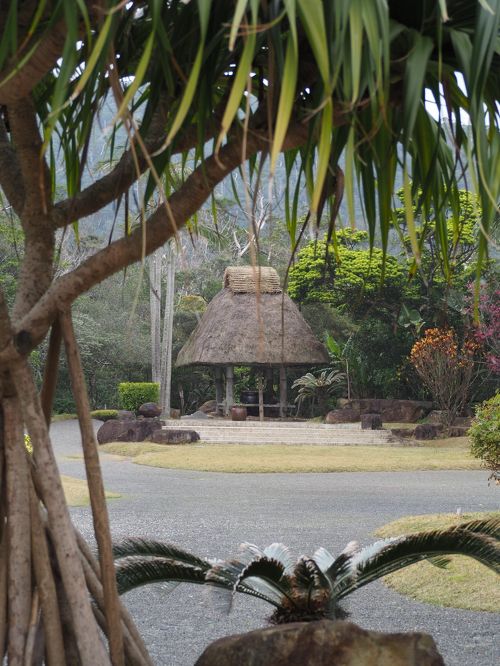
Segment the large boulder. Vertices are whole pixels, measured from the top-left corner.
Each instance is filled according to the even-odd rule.
[[[422,666],[444,666],[444,662],[431,635],[416,632],[388,634],[365,630],[349,622],[323,620],[317,622],[288,624],[219,639],[210,645],[196,662],[195,666],[377,666],[407,666],[411,664]]]
[[[377,414],[366,413],[361,415],[361,428],[364,430],[380,430],[383,428],[383,424],[381,416]]]
[[[420,424],[415,427],[414,436],[416,440],[431,440],[437,438],[443,427],[436,424]]]
[[[185,444],[195,442],[200,440],[199,434],[193,430],[186,430],[171,428],[164,429],[159,429],[154,431],[150,437],[150,441],[155,443],[169,445]]]
[[[148,402],[141,405],[138,410],[139,415],[148,418],[153,418],[161,416],[161,407],[156,403],[152,402]]]
[[[338,409],[328,412],[325,418],[325,423],[329,424],[350,423],[358,422],[360,419],[360,414],[359,410],[346,408]]]
[[[121,421],[128,420],[134,420],[136,419],[136,415],[133,411],[125,410],[119,410],[117,413],[116,419]]]
[[[449,437],[466,437],[468,434],[469,427],[466,427],[458,425],[453,425],[455,426],[450,426],[447,431],[448,438]]]
[[[414,437],[415,428],[395,428],[391,429],[391,434],[396,437],[398,438],[409,439]]]
[[[161,429],[162,424],[159,418],[144,418],[140,419],[132,419],[120,421],[116,420],[110,420],[104,423],[97,432],[97,439],[99,444],[103,444],[116,441],[125,442],[141,442],[147,440],[155,430]]]
[[[351,409],[358,410],[360,414],[371,413],[380,414],[383,422],[396,422],[413,423],[419,420],[428,414],[432,408],[432,403],[425,401],[408,400],[386,399],[354,399],[342,401],[343,409]]]

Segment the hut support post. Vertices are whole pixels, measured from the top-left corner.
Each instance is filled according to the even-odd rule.
[[[216,366],[215,371],[215,380],[216,402],[216,414],[220,413],[221,406],[223,402],[223,379],[222,368]]]
[[[284,365],[280,365],[279,376],[280,400],[280,410],[279,408],[280,417],[282,418],[286,416],[287,406],[287,384],[286,369]]]
[[[234,403],[234,371],[233,366],[226,366],[226,415],[230,415],[230,410]]]
[[[259,420],[262,421],[264,420],[264,399],[263,395],[264,383],[264,374],[265,373],[261,372],[258,377],[257,384],[258,382],[258,387],[259,409]]]
[[[270,398],[274,395],[273,367],[269,367],[265,369],[265,381],[266,391]]]

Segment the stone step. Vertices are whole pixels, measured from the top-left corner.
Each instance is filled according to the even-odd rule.
[[[263,444],[318,445],[386,445],[393,441],[390,431],[383,431],[361,430],[360,427],[347,429],[334,426],[308,425],[304,427],[288,427],[289,423],[282,423],[278,429],[274,425],[268,428],[268,423],[252,423],[251,427],[247,422],[231,422],[219,421],[216,426],[201,420],[169,420],[166,427],[181,430],[194,430],[199,433],[201,441],[208,443],[237,444]]]
[[[209,418],[205,419],[169,419],[165,420],[166,426],[178,428],[185,426],[192,428],[196,426],[200,427],[221,428],[276,428],[281,429],[285,428],[296,429],[317,429],[330,431],[331,430],[361,430],[360,423],[326,424],[319,423],[286,421],[285,422],[273,421],[235,421]]]

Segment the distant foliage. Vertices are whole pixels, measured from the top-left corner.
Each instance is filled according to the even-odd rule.
[[[150,382],[127,382],[118,384],[118,391],[120,400],[120,404],[123,409],[136,412],[143,403],[150,402],[158,403],[160,395],[160,388],[158,383]]]
[[[476,361],[475,357],[479,350],[479,344],[473,340],[466,340],[460,347],[454,329],[433,328],[427,330],[422,337],[413,345],[410,355],[410,361],[422,381],[430,392],[439,409],[443,411],[447,425],[451,424],[462,411],[466,403],[468,395],[476,373]]]
[[[485,466],[491,470],[490,479],[493,479],[498,485],[500,482],[500,392],[497,392],[495,396],[484,402],[477,408],[475,417],[469,431],[469,435],[472,441],[471,448],[472,455],[481,460]]]
[[[288,285],[288,292],[292,299],[301,302],[328,302],[343,311],[367,310],[373,304],[383,302],[389,303],[400,298],[404,287],[407,269],[391,256],[387,256],[385,262],[385,270],[383,274],[383,251],[376,249],[371,250],[361,248],[357,245],[365,239],[365,232],[349,232],[339,232],[339,243],[336,249],[333,244],[327,245],[325,241],[311,242],[298,253],[297,261],[290,271]]]

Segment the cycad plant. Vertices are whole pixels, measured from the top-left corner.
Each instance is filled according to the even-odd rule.
[[[311,410],[313,410],[314,404],[317,403],[321,414],[324,415],[327,410],[329,398],[338,391],[344,388],[346,376],[345,374],[336,370],[325,370],[316,376],[312,373],[307,373],[295,381],[292,388],[299,388],[296,400],[298,404],[298,412],[304,400],[310,399],[311,403]]]
[[[445,567],[448,561],[446,556],[458,554],[472,557],[500,574],[500,518],[467,522],[442,530],[425,531],[415,534],[380,540],[367,547],[361,548],[353,541],[336,557],[322,547],[311,556],[302,556],[296,561],[287,547],[276,542],[263,550],[252,544],[243,543],[237,558],[223,561],[203,559],[171,545],[143,539],[126,539],[114,547],[118,588],[121,594],[137,587],[156,582],[166,582],[169,591],[180,583],[191,583],[211,586],[227,592],[228,610],[237,592],[263,599],[275,608],[269,622],[276,624],[323,619],[343,619],[347,614],[340,604],[346,597],[357,589],[388,574],[422,560],[429,560],[439,567]]]

